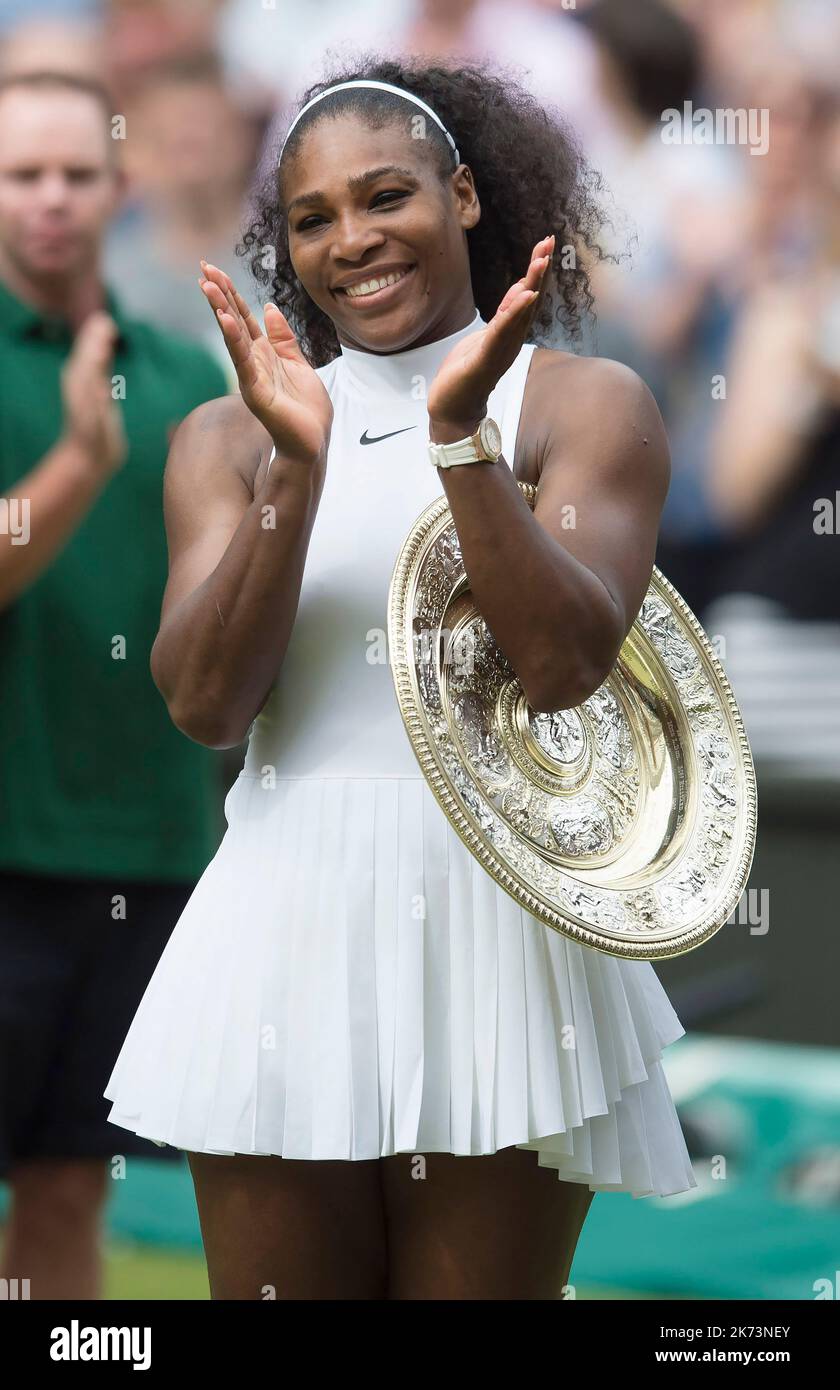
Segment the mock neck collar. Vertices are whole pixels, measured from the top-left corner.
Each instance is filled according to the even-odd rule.
[[[486,322],[476,307],[474,318],[469,324],[449,335],[424,345],[389,354],[380,354],[350,348],[339,343],[342,368],[348,380],[357,391],[368,398],[398,395],[404,400],[414,377],[422,376],[428,387],[451,348],[460,340],[486,326]]]

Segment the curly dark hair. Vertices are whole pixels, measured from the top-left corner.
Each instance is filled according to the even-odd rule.
[[[434,110],[455,139],[462,161],[470,167],[483,212],[476,226],[467,231],[471,279],[475,303],[485,321],[491,320],[510,285],[526,271],[535,242],[554,231],[555,249],[543,299],[531,324],[531,341],[549,341],[558,322],[575,344],[580,341],[583,315],[593,316],[593,300],[586,260],[609,259],[596,239],[605,217],[597,197],[603,186],[600,175],[589,166],[569,126],[557,111],[549,114],[515,77],[486,62],[450,67],[409,59],[402,61],[368,52],[337,64],[302,94],[297,109],[332,84],[364,77],[392,83],[416,94]],[[250,221],[235,253],[247,257],[251,272],[288,319],[311,366],[320,367],[333,359],[340,349],[333,322],[308,296],[296,275],[290,259],[286,213],[277,166],[282,140],[254,200]],[[341,91],[318,102],[294,128],[283,155],[291,155],[316,120],[351,110],[376,129],[404,115],[405,103],[393,93],[361,88]],[[443,181],[454,172],[453,153],[439,127],[430,120],[425,141]]]

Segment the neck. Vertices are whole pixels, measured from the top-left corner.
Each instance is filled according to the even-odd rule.
[[[477,310],[471,292],[465,301],[449,308],[446,313],[444,320],[433,325],[422,331],[420,335],[405,344],[390,345],[386,348],[369,347],[354,341],[347,337],[342,329],[336,326],[336,331],[341,350],[348,349],[353,351],[382,356],[405,352],[428,345],[462,331],[473,324],[476,317]]]
[[[411,347],[387,352],[373,352],[340,344],[341,368],[345,381],[367,398],[381,401],[383,397],[397,397],[404,405],[414,398],[411,388],[416,377],[430,384],[447,355],[459,340],[482,330],[487,325],[474,304],[469,319],[449,332],[412,343]]]
[[[51,276],[30,274],[26,269],[7,255],[4,249],[0,246],[0,278],[12,294],[41,312],[66,318],[75,331],[91,312],[105,307],[104,289],[96,265],[80,276]]]

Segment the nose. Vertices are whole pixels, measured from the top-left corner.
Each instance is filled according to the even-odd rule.
[[[331,238],[330,255],[334,263],[362,261],[368,250],[383,245],[386,239],[381,230],[377,230],[363,214],[350,210],[335,219]]]
[[[70,185],[62,171],[48,171],[40,178],[38,191],[43,205],[52,207],[64,205],[67,199]]]

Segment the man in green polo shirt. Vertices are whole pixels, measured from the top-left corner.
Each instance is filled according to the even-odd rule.
[[[168,568],[161,485],[173,428],[197,405],[228,392],[223,371],[204,349],[127,317],[99,272],[101,240],[123,189],[107,96],[97,85],[55,74],[37,74],[0,81],[0,708],[4,746],[0,768],[0,1177],[11,1185],[11,1205],[0,1276],[28,1278],[32,1298],[99,1297],[99,1229],[113,1151],[163,1158],[164,1150],[130,1133],[115,1136],[102,1091],[137,1006],[172,929],[219,840],[218,756],[177,731],[148,670]]]

